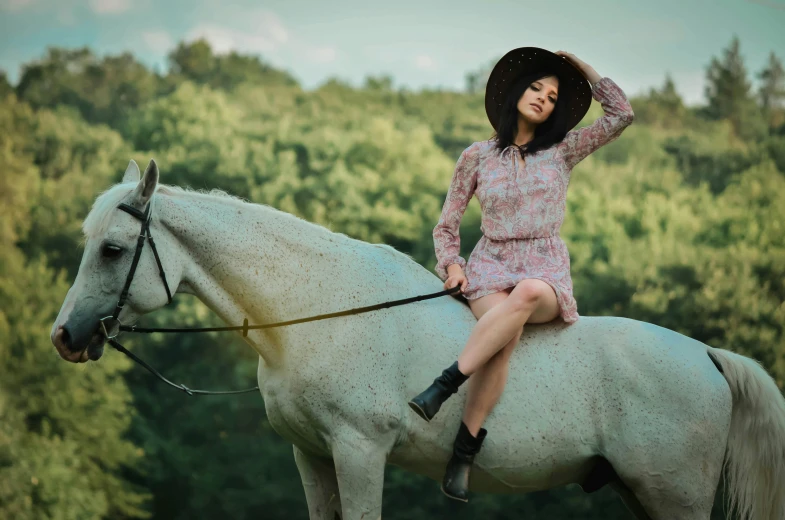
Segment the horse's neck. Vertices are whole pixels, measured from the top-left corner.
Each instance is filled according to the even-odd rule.
[[[192,293],[229,325],[241,325],[246,317],[250,324],[262,324],[301,316],[308,312],[315,296],[306,294],[317,286],[319,278],[325,274],[324,257],[316,252],[324,234],[300,224],[296,219],[266,207],[239,203],[217,197],[193,196],[189,197],[167,197],[162,209],[161,220],[175,236],[183,250],[184,261],[181,285],[185,288],[184,292]],[[274,365],[282,360],[280,329],[274,328],[249,332],[247,340],[268,363]]]
[[[373,246],[333,233],[290,215],[265,206],[241,204],[216,197],[168,197],[164,204],[162,220],[185,250],[182,281],[184,292],[192,293],[229,325],[241,325],[246,317],[252,326],[341,310],[344,304],[335,296],[348,289],[367,288],[373,284],[357,284],[367,266],[367,256],[360,249]],[[246,339],[270,366],[280,365],[285,357],[284,346],[288,349],[296,348],[289,339],[295,326],[250,331]]]

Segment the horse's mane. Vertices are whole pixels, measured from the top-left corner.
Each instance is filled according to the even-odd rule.
[[[213,199],[262,213],[267,212],[274,212],[277,218],[289,219],[293,223],[317,234],[328,234],[335,238],[350,242],[352,246],[371,246],[384,249],[396,255],[402,255],[413,261],[413,257],[387,244],[379,243],[371,243],[353,238],[343,233],[333,231],[319,224],[313,223],[295,215],[278,209],[266,204],[252,202],[219,189],[210,190],[186,188],[158,183],[156,187],[156,194],[177,197],[191,197]],[[82,229],[85,240],[102,236],[107,232],[111,220],[110,215],[117,207],[120,202],[136,188],[137,181],[115,184],[100,194],[96,199],[91,210],[83,222]],[[153,205],[156,197],[152,197]]]

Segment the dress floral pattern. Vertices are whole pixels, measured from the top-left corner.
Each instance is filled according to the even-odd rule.
[[[457,162],[438,223],[432,231],[437,262],[435,272],[443,281],[447,279],[446,266],[458,263],[464,270],[468,281],[463,296],[470,300],[514,286],[523,279],[532,278],[540,279],[552,286],[556,294],[561,318],[568,323],[575,322],[579,317],[573,291],[568,250],[559,233],[565,214],[567,189],[572,168],[595,150],[619,137],[623,130],[632,123],[634,115],[630,103],[621,88],[609,78],[603,77],[592,86],[592,97],[601,103],[604,115],[588,126],[570,130],[562,141],[551,147],[526,156],[524,167],[518,167],[519,149],[512,144],[499,153],[493,140],[476,142],[463,151]],[[459,226],[468,203],[476,192],[482,211],[481,230],[483,234],[470,255],[468,262],[460,256]]]

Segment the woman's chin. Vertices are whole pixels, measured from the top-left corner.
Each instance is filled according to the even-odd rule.
[[[532,125],[539,125],[546,119],[542,117],[541,113],[537,112],[534,108],[530,107],[530,110],[528,110],[524,113],[519,113],[521,119],[523,119],[527,124]]]

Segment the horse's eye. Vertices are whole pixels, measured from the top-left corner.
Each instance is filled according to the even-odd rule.
[[[102,249],[102,256],[106,258],[114,258],[120,255],[122,248],[109,244],[105,244]]]

